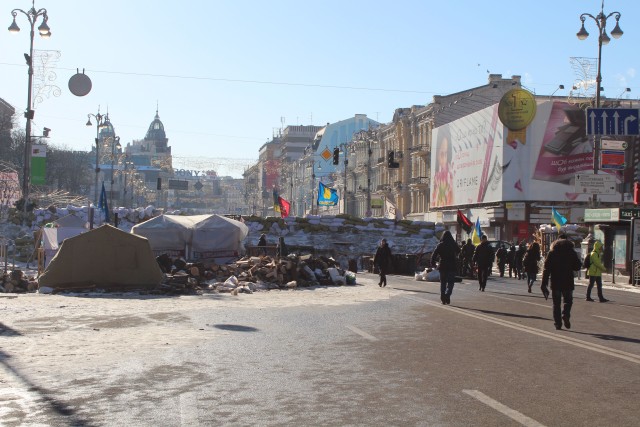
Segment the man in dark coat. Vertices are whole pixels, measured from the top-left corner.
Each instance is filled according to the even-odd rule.
[[[489,274],[490,270],[492,267],[494,259],[494,255],[493,250],[488,241],[487,237],[484,233],[481,238],[481,243],[476,248],[473,256],[473,260],[477,266],[478,274],[479,290],[484,292]]]
[[[523,267],[523,260],[526,250],[526,245],[523,240],[518,247],[515,253],[515,266],[517,278],[520,280],[525,278],[525,273]]]
[[[431,264],[434,268],[437,261],[438,263],[438,270],[440,275],[441,293],[441,300],[442,304],[450,304],[450,299],[454,285],[457,267],[456,262],[457,257],[461,250],[455,241],[450,231],[446,230],[443,234],[441,239],[431,256]]]
[[[496,257],[499,270],[500,274],[500,277],[504,277],[505,270],[505,266],[507,262],[507,250],[505,246],[501,244],[499,248],[496,252]]]
[[[373,263],[378,267],[380,279],[379,284],[380,287],[386,287],[387,282],[386,275],[388,273],[390,264],[392,260],[392,255],[386,239],[382,239],[379,246],[376,251],[374,258]]]
[[[473,244],[471,239],[468,239],[462,248],[461,255],[460,253],[462,263],[462,267],[461,274],[464,276],[471,274],[472,269],[471,265],[473,256],[475,250],[475,246]]]
[[[257,244],[257,245],[260,249],[260,253],[267,255],[266,254],[266,245],[267,247],[266,234],[264,233],[262,233]]]
[[[570,318],[573,296],[574,284],[574,272],[581,270],[581,264],[580,259],[574,249],[574,244],[567,238],[566,234],[560,234],[558,239],[553,243],[544,263],[541,287],[541,289],[546,299],[549,295],[548,286],[550,281],[553,304],[553,311],[554,323],[557,330],[561,329],[564,321],[564,326],[568,329],[571,327]],[[563,300],[564,306],[561,312],[561,306]]]
[[[511,278],[513,274],[517,276],[517,272],[515,268],[515,257],[516,249],[514,245],[511,245],[507,252],[507,262],[509,266],[509,277]]]

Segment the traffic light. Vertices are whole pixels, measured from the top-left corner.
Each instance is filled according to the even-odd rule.
[[[397,162],[395,162],[395,155],[394,151],[389,151],[387,155],[387,164],[388,168],[397,168],[399,167],[399,163]]]
[[[333,152],[333,163],[334,165],[338,165],[339,163],[339,149],[340,148],[336,147]]]

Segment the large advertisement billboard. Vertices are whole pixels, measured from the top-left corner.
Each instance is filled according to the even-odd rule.
[[[524,129],[514,131],[508,129],[499,121],[497,104],[435,129],[433,133],[433,149],[431,157],[431,207],[441,207],[509,201],[540,201],[555,202],[588,201],[592,194],[576,193],[574,184],[575,174],[579,172],[587,173],[593,170],[593,138],[586,136],[586,116],[584,111],[569,103],[554,101],[538,102],[536,116],[532,123]],[[597,196],[602,201],[621,201],[620,193]],[[617,183],[621,182],[622,174],[616,171],[612,171]]]

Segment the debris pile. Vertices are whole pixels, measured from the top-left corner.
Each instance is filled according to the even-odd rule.
[[[13,270],[2,274],[2,279],[0,282],[0,292],[13,293],[20,293],[33,292],[38,289],[38,284],[35,278],[26,276],[21,270]]]
[[[231,264],[219,265],[220,264],[188,263],[181,259],[172,260],[165,254],[156,258],[161,268],[166,273],[166,279],[155,291],[174,294],[209,292],[228,292],[236,295],[240,293],[252,293],[256,291],[279,289],[293,289],[299,287],[345,285],[355,284],[355,273],[342,270],[337,261],[331,258],[292,254],[284,258],[265,256],[244,257]]]

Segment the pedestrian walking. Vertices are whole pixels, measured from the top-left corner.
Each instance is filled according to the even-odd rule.
[[[600,302],[606,302],[610,301],[603,297],[602,284],[602,272],[606,270],[602,262],[603,244],[599,241],[595,241],[592,252],[588,255],[590,258],[590,264],[588,269],[589,283],[587,288],[586,301],[594,301],[591,297],[591,292],[595,283],[597,286],[597,293]]]
[[[266,234],[264,233],[262,233],[257,244],[258,247],[261,254],[266,255],[266,245],[267,247]]]
[[[574,272],[580,270],[581,266],[580,259],[574,249],[574,244],[567,238],[566,234],[560,234],[558,239],[554,241],[547,255],[544,263],[541,287],[543,293],[546,299],[549,294],[548,287],[550,283],[553,305],[553,312],[554,324],[557,330],[562,329],[563,322],[566,328],[570,329],[571,325],[570,321],[573,298],[574,282]],[[564,301],[564,305],[561,309],[561,307]]]
[[[450,303],[450,298],[454,287],[456,272],[456,260],[461,250],[455,241],[450,231],[446,230],[443,234],[431,257],[431,266],[435,267],[437,261],[440,278],[441,303],[445,305]]]
[[[514,245],[512,244],[508,250],[507,253],[507,260],[509,268],[509,277],[511,278],[513,273],[513,276],[517,276],[517,273],[515,263],[515,257],[516,249]]]
[[[524,256],[523,261],[523,268],[527,278],[528,293],[532,293],[532,287],[536,279],[537,274],[539,269],[538,264],[541,259],[541,253],[540,246],[538,242],[533,242],[527,249]]]
[[[526,251],[526,245],[523,240],[518,246],[515,253],[515,265],[516,275],[519,280],[524,278],[524,272],[522,263],[524,255]]]
[[[460,253],[460,256],[462,260],[462,264],[461,275],[463,276],[467,276],[472,274],[472,260],[475,249],[471,239],[468,239],[465,244],[464,244]]]
[[[487,237],[484,233],[481,238],[481,243],[476,248],[473,256],[473,260],[477,266],[477,270],[479,286],[479,290],[484,292],[489,274],[489,271],[492,267],[494,259],[493,250],[488,241]]]
[[[382,239],[375,253],[373,263],[377,266],[379,273],[380,278],[379,283],[379,287],[386,287],[387,283],[386,275],[388,274],[390,265],[392,260],[392,255],[386,239]]]
[[[496,256],[500,277],[504,277],[505,271],[505,267],[507,263],[508,252],[504,244],[502,244],[496,252]]]

